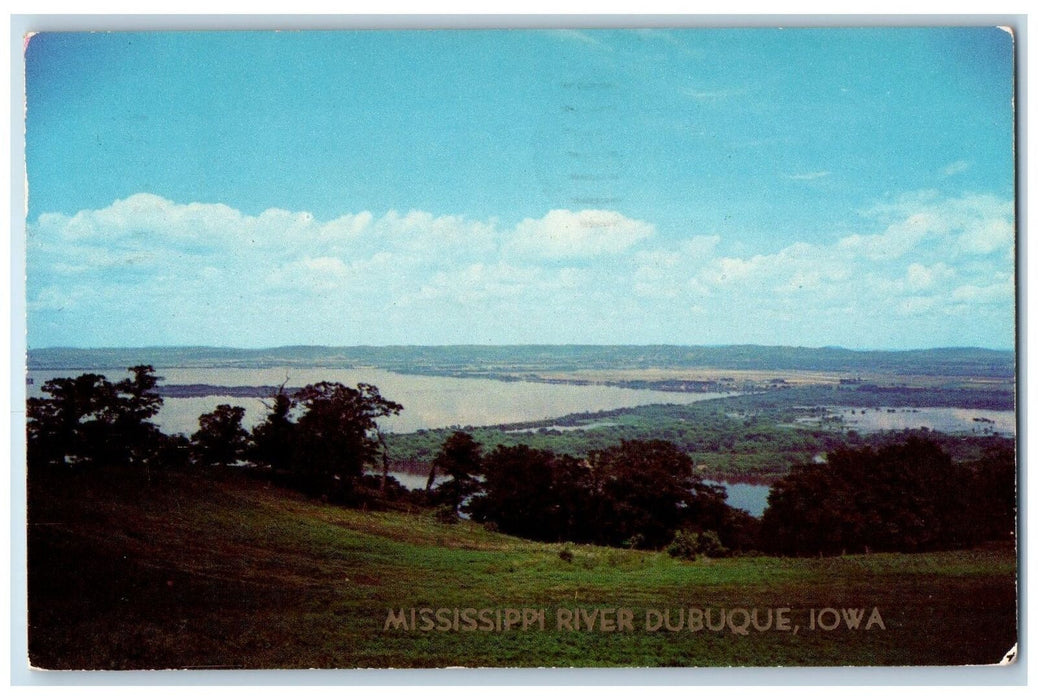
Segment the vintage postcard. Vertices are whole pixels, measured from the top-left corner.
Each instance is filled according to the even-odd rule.
[[[27,624],[29,667],[46,670],[938,666],[1010,664],[1018,645],[1015,66],[1018,38],[1010,27],[977,26],[42,32],[25,35]]]

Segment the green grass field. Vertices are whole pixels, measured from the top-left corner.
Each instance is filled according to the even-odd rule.
[[[428,512],[367,512],[325,505],[262,482],[241,478],[210,479],[167,476],[149,485],[112,479],[68,479],[57,485],[30,483],[29,564],[29,651],[35,667],[63,669],[636,666],[944,665],[997,663],[1016,641],[1016,554],[1009,548],[912,555],[874,555],[800,559],[752,557],[681,562],[662,553],[534,543],[487,531],[473,523],[441,524]],[[389,610],[423,608],[544,609],[545,629],[488,631],[384,629]],[[732,625],[720,631],[645,631],[646,611],[691,609],[728,610]],[[632,631],[556,630],[559,610],[625,609],[631,611]],[[858,630],[809,628],[812,609],[828,627],[834,616],[822,608],[867,610]],[[768,610],[789,617],[791,629],[737,632],[754,608],[762,627]],[[864,629],[874,607],[884,623]]]

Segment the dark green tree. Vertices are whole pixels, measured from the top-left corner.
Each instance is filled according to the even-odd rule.
[[[139,365],[129,368],[132,376],[115,384],[117,399],[115,403],[113,424],[115,440],[122,445],[112,453],[112,460],[121,460],[128,466],[150,468],[157,461],[156,457],[164,442],[164,437],[156,424],[151,421],[161,408],[163,400],[156,390],[158,379],[151,365]]]
[[[752,535],[743,520],[725,502],[725,489],[704,483],[694,471],[691,458],[669,442],[659,441],[625,441],[618,445],[591,453],[586,461],[524,446],[499,446],[484,458],[482,490],[464,509],[478,522],[493,522],[501,531],[537,540],[586,542],[657,549],[671,542],[677,529],[683,528],[692,532],[739,533],[738,547],[746,547],[746,539]]]
[[[845,552],[892,551],[910,552],[970,546],[977,538],[977,530],[971,522],[973,495],[969,471],[957,464],[934,442],[913,437],[901,443],[887,445],[878,449],[843,449],[830,452],[825,464],[798,465],[773,487],[762,520],[761,529],[764,547],[772,551],[790,554],[837,554]]]
[[[269,412],[265,420],[252,429],[252,458],[256,463],[270,467],[275,474],[284,474],[290,471],[296,446],[296,425],[292,419],[292,413],[295,403],[291,397],[285,393],[282,387],[274,397],[272,404],[268,404]]]
[[[482,471],[482,448],[469,433],[456,430],[444,443],[432,462],[429,481],[426,488],[428,493],[438,471],[449,478],[436,488],[434,494],[435,500],[448,506],[456,513],[464,500],[479,488],[478,476]]]
[[[1017,530],[1017,477],[1016,454],[1014,449],[1006,447],[992,450],[979,460],[964,465],[969,474],[970,514],[965,520],[979,537],[986,540],[1012,540]]]
[[[40,390],[49,397],[34,397],[27,400],[27,455],[30,469],[71,467],[94,462],[99,452],[93,436],[101,437],[112,418],[112,410],[116,395],[115,388],[104,376],[96,374],[84,374],[74,378],[56,378],[47,381]]]
[[[378,437],[377,419],[399,413],[403,409],[401,405],[382,397],[377,388],[368,384],[360,384],[354,389],[338,383],[321,382],[302,388],[295,397],[303,413],[296,424],[294,457],[291,467],[296,474],[302,487],[308,491],[335,501],[345,502],[353,499],[355,486],[367,465],[374,463],[381,447]]]
[[[236,463],[245,455],[249,445],[249,434],[242,426],[242,421],[245,415],[245,409],[239,406],[231,406],[227,404],[220,404],[211,412],[199,416],[199,429],[191,437],[193,452],[198,463],[205,466],[218,467],[227,467]]]
[[[580,472],[579,462],[570,456],[559,456],[548,450],[538,450],[522,445],[500,446],[483,458],[483,492],[476,496],[463,508],[475,521],[494,523],[500,531],[536,540],[553,541],[569,539],[567,525],[572,520],[570,511],[572,487],[560,484],[561,479],[571,479]],[[581,492],[580,502],[584,501],[586,486]]]
[[[157,380],[152,367],[143,365],[130,368],[132,377],[114,384],[99,374],[84,374],[74,378],[56,378],[45,383],[41,391],[49,396],[30,398],[27,402],[27,417],[28,461],[30,468],[49,467],[53,468],[98,466],[111,468],[131,467],[148,469],[158,461],[157,454],[166,447],[167,439],[150,420],[162,406],[162,399],[155,390]]]
[[[139,365],[129,368],[132,376],[119,382],[115,386],[120,395],[119,411],[120,419],[133,426],[138,426],[146,423],[157,414],[163,403],[161,397],[156,390],[159,378],[154,374],[154,368],[149,365]]]
[[[707,484],[695,473],[692,459],[673,444],[665,441],[622,441],[620,445],[589,454],[593,485],[592,504],[593,518],[602,543],[615,545],[632,544],[649,548],[659,548],[671,542],[676,530],[683,527],[694,531],[721,530],[728,509],[723,488]]]

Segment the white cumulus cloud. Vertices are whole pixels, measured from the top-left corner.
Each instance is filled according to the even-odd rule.
[[[975,344],[1010,345],[1014,315],[1014,202],[982,193],[952,197],[924,191],[882,203],[864,212],[856,232],[812,232],[810,239],[769,245],[771,237],[742,235],[735,241],[708,231],[658,231],[653,224],[616,211],[556,209],[507,227],[498,222],[413,210],[346,213],[322,222],[309,213],[272,209],[250,216],[224,204],[176,203],[153,194],[137,194],[97,210],[41,216],[27,227],[29,346],[183,344],[266,345],[299,343],[548,342],[736,342],[877,345],[898,337],[917,338],[916,345],[951,344],[976,336]]]
[[[568,258],[591,257],[623,253],[636,244],[652,236],[654,228],[651,224],[626,217],[617,212],[601,210],[586,210],[575,212],[561,209],[551,211],[540,219],[525,219],[517,225],[509,246],[510,250],[520,255],[547,258]]]

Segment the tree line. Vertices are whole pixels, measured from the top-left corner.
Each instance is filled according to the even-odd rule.
[[[904,442],[879,448],[841,449],[829,453],[824,464],[800,464],[772,487],[768,507],[762,516],[762,550],[794,555],[881,551],[911,552],[971,547],[983,541],[1012,539],[1016,529],[1016,463],[1014,451],[1002,447],[973,462],[957,463],[934,441],[913,437]]]
[[[152,420],[162,404],[152,366],[130,367],[130,378],[113,383],[97,373],[49,380],[27,404],[27,441],[30,484],[44,476],[101,471],[148,476],[164,469],[226,470],[242,466],[315,497],[347,505],[375,505],[403,499],[438,508],[439,518],[450,522],[463,515],[500,531],[529,539],[651,549],[665,548],[679,556],[755,551],[800,555],[879,551],[920,551],[972,546],[987,539],[1013,539],[1016,519],[1015,453],[1004,449],[969,463],[954,462],[936,442],[914,439],[880,448],[834,449],[824,463],[797,465],[773,487],[768,507],[760,520],[727,505],[724,488],[704,482],[687,452],[665,440],[628,440],[590,452],[582,458],[521,445],[499,445],[488,451],[467,432],[457,431],[447,437],[432,460],[426,489],[414,493],[402,488],[390,477],[386,444],[377,420],[399,413],[404,407],[382,396],[376,386],[319,382],[290,393],[279,389],[269,401],[267,417],[250,431],[243,428],[244,408],[222,404],[199,417],[199,429],[189,437],[164,434]]]
[[[486,523],[503,532],[530,539],[655,549],[666,546],[680,529],[714,533],[729,549],[742,550],[753,542],[756,521],[744,512],[728,506],[724,488],[706,483],[695,471],[692,459],[673,444],[663,441],[625,441],[605,449],[592,452],[584,459],[525,446],[498,446],[486,454],[467,432],[456,432],[448,438],[432,465],[450,478],[429,491],[430,502],[442,504],[456,514],[460,509],[477,522]]]
[[[279,390],[272,399],[266,419],[250,432],[243,427],[244,408],[222,404],[199,417],[199,429],[189,437],[164,434],[151,419],[159,412],[163,400],[156,390],[158,379],[152,366],[143,365],[130,368],[131,378],[113,384],[97,373],[49,380],[40,388],[45,397],[34,397],[27,400],[27,458],[29,475],[126,468],[146,475],[158,467],[216,469],[242,464],[259,465],[303,492],[347,504],[357,499],[356,486],[366,467],[384,453],[377,419],[399,413],[403,406],[383,398],[376,387],[363,383],[354,388],[327,381],[309,385],[291,395]]]

